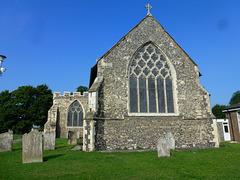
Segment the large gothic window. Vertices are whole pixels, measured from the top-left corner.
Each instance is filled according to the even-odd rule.
[[[67,126],[70,127],[76,127],[83,126],[83,110],[81,106],[78,101],[74,101],[69,107],[68,113],[68,117]]]
[[[141,48],[135,55],[130,65],[129,80],[130,109],[130,113],[174,113],[173,90],[172,81],[172,77],[170,69],[165,57],[160,52],[154,45],[150,43]]]

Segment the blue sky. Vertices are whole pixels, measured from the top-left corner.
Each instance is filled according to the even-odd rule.
[[[1,66],[7,69],[0,78],[0,92],[7,89],[11,91],[16,89],[20,86],[31,85],[35,86],[46,83],[53,92],[76,91],[76,87],[80,85],[89,86],[90,68],[96,63],[96,59],[99,58],[140,21],[146,16],[147,11],[144,7],[149,2],[153,8],[151,13],[176,41],[198,65],[203,76],[200,79],[201,84],[206,88],[211,95],[212,106],[218,103],[227,105],[232,95],[235,91],[240,90],[240,82],[239,78],[240,66],[240,0],[142,0],[123,0],[119,1],[101,0],[89,0],[87,1],[78,0],[0,0],[0,54],[8,57]]]

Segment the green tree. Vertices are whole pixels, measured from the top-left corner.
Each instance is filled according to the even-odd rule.
[[[52,90],[49,89],[48,86],[44,85],[40,85],[36,87],[36,97],[32,107],[33,109],[31,114],[36,114],[35,119],[34,121],[35,125],[39,125],[42,127],[43,127],[47,120],[48,111],[51,107],[53,103],[53,97]]]
[[[10,126],[11,128],[14,124],[15,123],[10,120],[13,119],[15,118],[10,118],[12,115],[12,108],[9,104],[9,102],[11,99],[11,93],[7,90],[0,92],[0,133],[7,131]]]
[[[81,92],[79,93],[83,94],[83,92],[87,92],[88,90],[89,89],[85,86],[80,86],[76,88],[78,90],[75,92]]]
[[[240,103],[240,90],[237,91],[233,94],[229,103],[230,106],[235,104]]]
[[[52,105],[52,91],[45,85],[40,85],[35,88],[31,86],[21,86],[16,90],[10,93],[6,91],[0,94],[0,122],[1,132],[5,131],[8,129],[12,129],[16,133],[22,133],[29,132],[33,125],[40,125],[42,128],[47,120],[48,111]],[[1,100],[5,102],[2,106]]]
[[[221,119],[221,118],[225,118],[225,113],[222,112],[223,109],[227,107],[228,106],[216,104],[212,109],[212,113],[214,114],[216,118]]]

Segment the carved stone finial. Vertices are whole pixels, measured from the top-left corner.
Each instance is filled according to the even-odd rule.
[[[145,7],[148,11],[147,15],[151,15],[150,11],[152,8],[153,7],[149,4],[148,3]]]

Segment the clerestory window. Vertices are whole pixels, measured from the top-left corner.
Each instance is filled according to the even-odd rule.
[[[137,52],[135,54],[130,65],[129,80],[129,90],[130,102],[129,107],[130,109],[130,113],[174,113],[174,107],[173,90],[172,77],[170,69],[165,57],[156,46],[150,43],[144,46]]]
[[[83,126],[83,110],[79,102],[78,101],[74,101],[69,107],[68,113],[68,117],[67,126],[70,127],[76,127]]]

